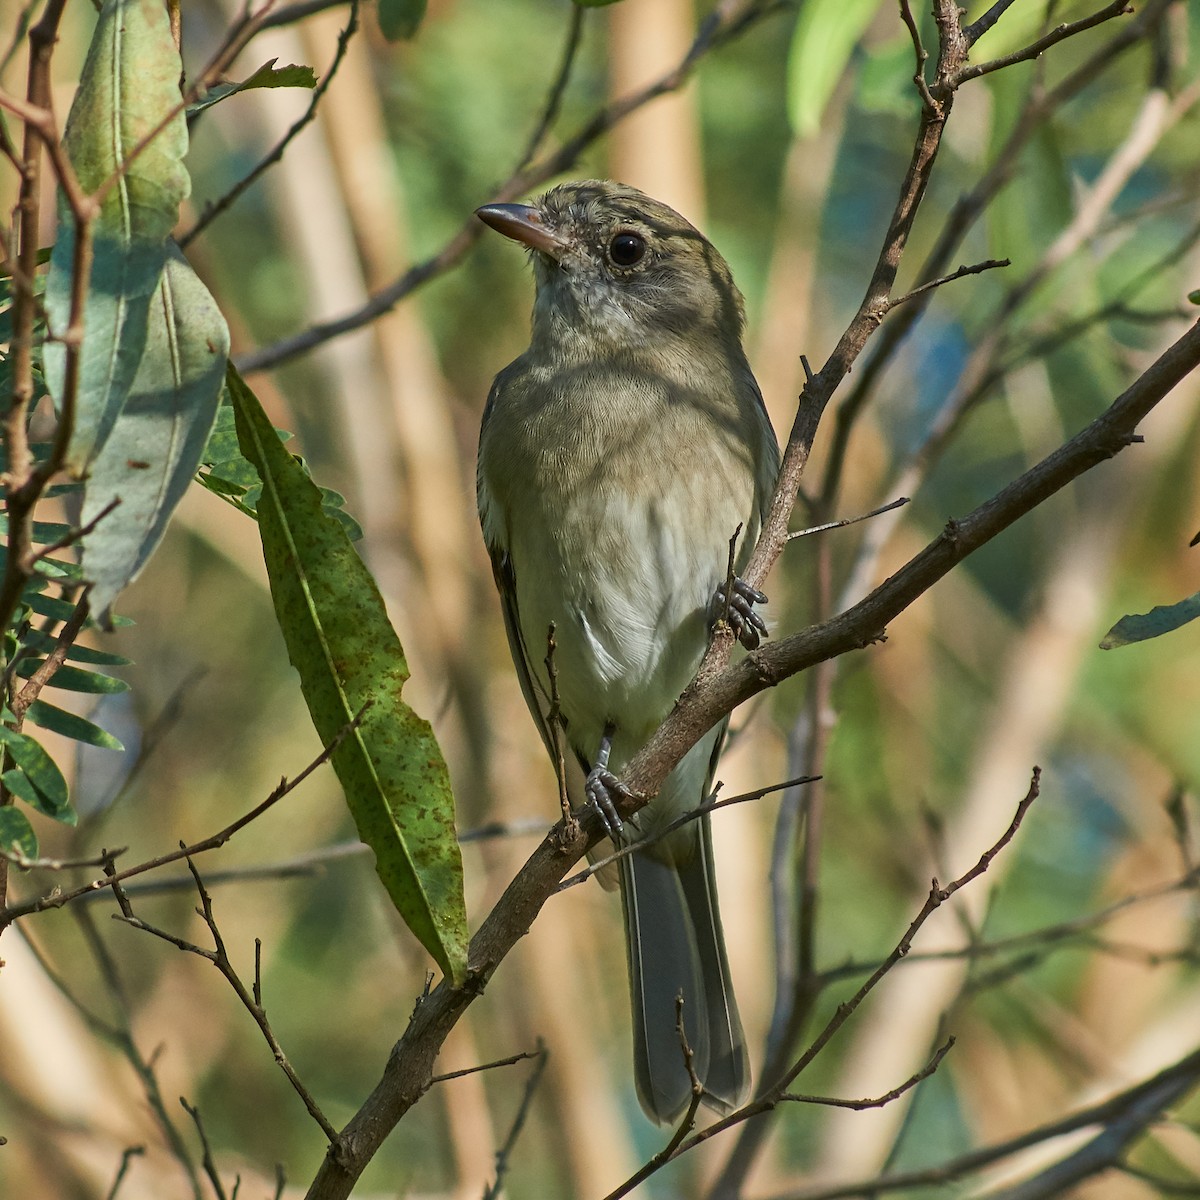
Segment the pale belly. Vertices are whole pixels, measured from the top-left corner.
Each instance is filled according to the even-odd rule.
[[[709,496],[706,510],[698,510],[684,489],[630,502],[628,495],[602,489],[589,496],[567,497],[549,513],[529,513],[512,531],[510,552],[517,583],[518,606],[526,647],[539,677],[547,680],[544,657],[550,623],[555,625],[557,686],[570,744],[590,762],[608,725],[615,726],[611,764],[617,769],[633,755],[662,721],[694,673],[707,643],[709,601],[726,573],[729,538],[743,517],[732,497]]]

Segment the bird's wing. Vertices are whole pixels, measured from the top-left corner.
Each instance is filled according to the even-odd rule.
[[[552,720],[552,701],[547,689],[534,668],[519,616],[515,573],[510,557],[503,549],[488,546],[494,578],[500,597],[506,635],[523,696],[556,770],[561,752],[566,763],[568,790],[574,803],[578,803],[578,779],[572,767],[572,759],[576,760],[585,775],[590,765],[573,750],[566,735],[566,721],[559,715],[560,736],[556,745]]]

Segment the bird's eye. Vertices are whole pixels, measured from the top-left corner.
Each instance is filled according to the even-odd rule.
[[[646,243],[644,238],[636,233],[626,232],[621,232],[614,237],[609,246],[609,254],[612,261],[616,266],[627,267],[634,265],[641,260],[646,251]]]

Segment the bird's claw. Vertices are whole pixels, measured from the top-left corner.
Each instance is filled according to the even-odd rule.
[[[727,601],[725,583],[719,586],[714,595],[712,605],[712,620],[725,619],[729,624],[737,640],[748,650],[754,650],[769,633],[764,619],[752,608],[756,604],[766,604],[767,596],[735,575],[732,586],[732,594]]]
[[[615,774],[603,766],[596,766],[589,773],[585,782],[585,794],[589,803],[599,812],[607,833],[614,841],[618,840],[623,829],[623,824],[617,812],[616,805],[617,800],[629,798],[632,794],[621,782]]]

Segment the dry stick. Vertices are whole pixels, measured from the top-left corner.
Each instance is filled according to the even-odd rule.
[[[1011,842],[1038,793],[1040,770],[1035,766],[1027,794],[1020,802],[1008,827],[996,842],[983,853],[975,865],[944,888],[934,878],[924,904],[888,957],[848,1000],[841,1003],[819,1034],[776,1084],[754,1100],[679,1144],[671,1157],[677,1157],[729,1128],[742,1124],[750,1118],[772,1110],[787,1097],[787,1086],[804,1071],[832,1039],[880,981],[908,952],[917,933],[934,911],[959,890],[984,873],[994,858]],[[621,1200],[663,1164],[664,1159],[645,1166],[606,1196],[604,1200]],[[934,1070],[951,1046],[946,1045],[936,1053],[929,1067],[892,1091],[898,1096]],[[851,1100],[847,1105],[852,1107],[860,1103]],[[864,1108],[871,1102],[861,1102]]]
[[[273,1030],[261,1000],[260,959],[261,947],[256,938],[256,966],[253,990],[248,989],[232,964],[213,912],[212,900],[192,859],[189,855],[186,859],[202,905],[198,911],[209,931],[215,947],[211,951],[152,925],[131,914],[124,904],[121,914],[113,914],[113,918],[168,942],[183,951],[194,954],[214,964],[230,985],[238,998],[257,1024],[277,1063],[315,1121],[329,1140],[336,1138],[336,1132],[289,1061]]]
[[[742,5],[720,4],[702,28],[681,63],[656,81],[622,99],[601,107],[576,133],[546,157],[511,175],[489,198],[498,201],[513,200],[571,167],[586,149],[626,117],[658,97],[679,90],[687,81],[702,57],[739,36],[754,23],[787,7],[778,0],[752,0]],[[414,290],[458,264],[485,229],[472,214],[441,250],[411,267],[391,284],[372,295],[363,305],[342,317],[312,325],[304,331],[239,358],[235,361],[243,374],[269,369],[333,339],[362,327],[392,309]]]
[[[539,1038],[537,1050],[520,1052],[502,1059],[494,1060],[486,1063],[433,1076],[430,1080],[431,1085],[490,1070],[514,1064],[521,1061],[542,1057],[547,1053],[546,1049]]]
[[[341,743],[361,722],[369,706],[369,702],[331,741],[312,762],[290,781],[285,777],[269,796],[244,815],[218,832],[191,844],[68,891],[59,890],[25,903],[0,909],[0,932],[16,920],[33,913],[59,908],[83,896],[103,890],[128,879],[176,861],[183,860],[224,845],[236,833],[259,817],[298,786],[330,757]]]

